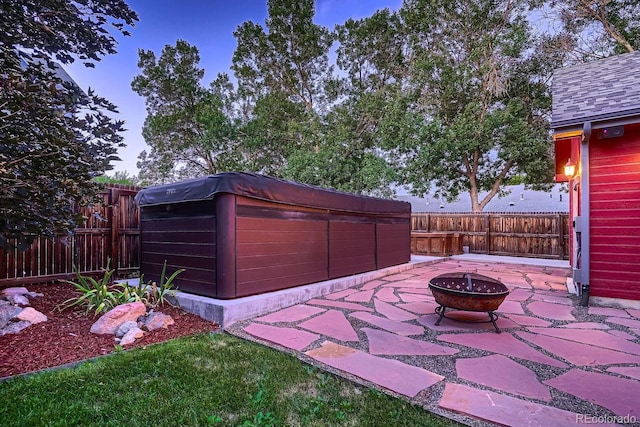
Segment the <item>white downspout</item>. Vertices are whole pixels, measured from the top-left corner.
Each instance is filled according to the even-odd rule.
[[[589,301],[590,281],[590,199],[589,172],[589,143],[592,131],[590,122],[585,122],[583,126],[583,134],[581,143],[580,166],[581,171],[580,178],[581,233],[581,270],[580,277],[582,297],[580,303],[581,306],[588,306]]]

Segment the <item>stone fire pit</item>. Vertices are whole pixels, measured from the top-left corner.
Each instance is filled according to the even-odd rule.
[[[439,325],[442,319],[446,317],[445,313],[446,309],[480,312],[487,312],[489,316],[488,322],[492,323],[497,333],[501,332],[496,323],[498,316],[495,312],[509,293],[507,287],[499,281],[489,277],[473,273],[454,272],[436,276],[428,283],[434,297],[439,306],[435,310],[440,316],[434,325]]]

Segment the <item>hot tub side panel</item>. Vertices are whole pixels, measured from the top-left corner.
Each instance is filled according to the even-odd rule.
[[[379,269],[409,262],[411,257],[411,247],[410,245],[411,235],[410,214],[404,217],[388,218],[383,222],[376,223],[376,242],[377,268]]]
[[[328,226],[326,211],[263,201],[237,196],[236,201],[237,216],[236,221],[236,296],[238,297],[294,287],[320,281],[327,280],[328,244],[327,238]]]
[[[216,221],[213,201],[205,201],[141,207],[141,235],[141,271],[145,281],[151,280],[159,283],[163,264],[167,260],[166,276],[169,276],[178,269],[186,269],[175,279],[175,284],[183,291],[208,296],[215,296],[216,288]]]
[[[375,270],[376,266],[376,258],[375,254],[376,244],[375,232],[376,228],[375,219],[365,216],[348,215],[332,213],[330,217],[329,228],[329,278],[335,278]]]

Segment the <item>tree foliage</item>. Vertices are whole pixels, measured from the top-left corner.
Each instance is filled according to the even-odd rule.
[[[242,167],[242,154],[238,147],[237,124],[225,109],[228,105],[228,77],[222,74],[207,88],[202,85],[204,70],[199,67],[200,56],[197,47],[179,39],[174,46],[166,45],[158,59],[152,51],[140,50],[138,64],[142,73],[135,77],[132,83],[133,90],[145,98],[148,115],[143,128],[143,135],[151,150],[142,154],[139,163],[141,181],[148,183],[161,183],[191,176],[213,174]]]
[[[122,122],[111,119],[106,113],[116,111],[115,106],[90,91],[83,93],[56,63],[71,63],[76,58],[90,66],[101,57],[115,52],[116,41],[108,28],[126,35],[125,25],[133,26],[138,16],[121,0],[109,0],[100,2],[3,0],[0,7],[2,18],[0,22],[0,219],[0,248],[16,247],[23,249],[38,235],[53,237],[56,233],[72,231],[83,220],[75,215],[73,204],[89,204],[99,187],[91,178],[105,173],[122,143]]]
[[[637,46],[639,20],[635,2],[624,0],[405,0],[398,12],[382,9],[363,19],[350,19],[331,30],[315,23],[314,0],[268,0],[268,17],[264,23],[244,22],[234,33],[238,43],[231,62],[236,84],[225,75],[218,78],[210,89],[201,85],[203,70],[197,69],[197,48],[188,46],[180,54],[179,43],[169,56],[165,50],[157,62],[152,52],[141,52],[141,74],[134,82],[134,88],[147,99],[148,113],[145,136],[152,149],[142,155],[140,164],[151,182],[236,168],[354,192],[390,196],[393,183],[408,185],[418,196],[428,193],[451,200],[468,191],[473,211],[481,211],[493,197],[504,195],[504,184],[516,178],[529,186],[544,188],[552,181],[552,145],[549,126],[551,107],[550,81],[554,70],[565,64],[577,41],[570,31],[581,33],[602,26],[601,39],[608,41],[611,52]],[[553,32],[541,27],[534,31],[529,21],[550,9],[562,12],[565,31]],[[180,175],[172,165],[181,165]]]
[[[562,34],[567,43],[564,48],[572,51],[578,61],[607,57],[613,54],[618,54],[637,51],[640,47],[640,3],[636,0],[552,0],[550,4],[555,20],[561,22]]]
[[[524,174],[529,184],[550,182],[552,167],[550,138],[544,114],[548,111],[548,93],[532,56],[535,41],[526,19],[526,2],[506,0],[459,0],[448,2],[433,2],[426,0],[412,0],[404,3],[401,13],[409,31],[410,84],[413,94],[408,98],[403,121],[411,133],[400,139],[398,154],[399,165],[404,168],[404,176],[417,194],[430,193],[435,183],[435,195],[451,200],[458,198],[460,193],[469,191],[473,212],[480,212],[494,196],[501,193],[504,181],[517,174]],[[480,200],[481,191],[489,192]]]

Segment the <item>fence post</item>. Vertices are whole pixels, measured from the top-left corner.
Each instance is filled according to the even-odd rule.
[[[485,214],[485,218],[486,238],[486,254],[490,254],[491,241],[490,224],[490,216],[489,214]]]
[[[564,259],[564,220],[563,222],[562,214],[558,214],[556,218],[558,222],[558,248],[559,252],[558,257],[560,260]]]
[[[119,219],[118,210],[118,202],[119,194],[118,189],[111,187],[108,190],[108,201],[109,205],[108,212],[109,212],[110,236],[108,247],[108,255],[111,260],[110,268],[114,270],[114,278],[118,273],[119,262],[118,245],[118,234],[119,228],[118,217]]]

